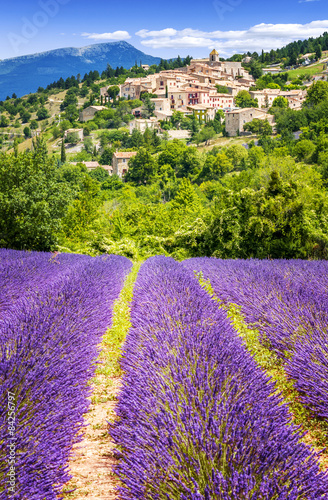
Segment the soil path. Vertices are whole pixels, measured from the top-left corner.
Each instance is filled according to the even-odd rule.
[[[90,384],[92,392],[90,399],[91,403],[89,411],[84,417],[87,426],[83,429],[84,436],[82,441],[73,447],[69,468],[73,479],[65,485],[62,497],[66,500],[113,500],[119,498],[117,491],[119,481],[113,470],[113,466],[117,463],[113,454],[115,444],[108,432],[108,422],[115,421],[115,409],[120,389],[121,373],[119,362],[122,344],[130,327],[130,303],[132,299],[134,283],[141,263],[135,263],[131,272],[128,276],[119,298],[114,304],[112,326],[103,338],[102,343],[99,347],[100,351],[96,373]]]

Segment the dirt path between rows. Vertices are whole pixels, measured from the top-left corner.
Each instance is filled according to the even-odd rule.
[[[119,364],[121,349],[131,325],[130,320],[130,305],[133,295],[133,288],[141,263],[135,262],[131,271],[126,280],[119,298],[114,305],[112,317],[112,325],[103,338],[99,350],[98,365],[95,375],[90,384],[92,394],[90,398],[91,403],[89,411],[84,417],[86,424],[82,441],[73,447],[69,468],[73,479],[65,485],[63,496],[65,500],[115,500],[119,498],[117,490],[119,481],[113,469],[117,462],[113,454],[115,444],[108,432],[108,422],[114,422],[116,417],[115,410],[119,394],[122,374]]]
[[[87,426],[85,429],[83,441],[74,446],[72,458],[70,462],[70,470],[73,478],[68,484],[66,489],[75,489],[74,492],[65,496],[66,498],[96,500],[115,500],[118,496],[115,490],[118,485],[118,481],[113,471],[113,465],[117,464],[113,456],[113,452],[115,444],[108,434],[108,426],[107,421],[113,420],[115,416],[115,407],[120,385],[120,378],[107,379],[102,375],[97,375],[95,381],[92,385],[93,392],[90,409],[85,418]]]

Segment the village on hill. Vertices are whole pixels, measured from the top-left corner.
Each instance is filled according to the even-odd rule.
[[[257,80],[246,68],[252,58],[246,55],[241,61],[221,60],[218,51],[213,49],[207,58],[201,59],[188,58],[187,63],[175,68],[151,72],[148,65],[140,65],[141,74],[118,79],[104,86],[101,81],[75,82],[77,86],[59,93],[59,88],[47,89],[49,96],[42,91],[13,101],[8,97],[4,104],[9,113],[2,112],[0,122],[0,146],[7,144],[10,152],[10,143],[22,151],[33,147],[33,137],[41,135],[46,139],[51,152],[64,155],[66,160],[73,164],[83,163],[89,171],[101,166],[111,175],[116,175],[123,179],[129,168],[129,161],[137,152],[137,148],[125,147],[117,134],[116,149],[110,156],[99,158],[104,149],[105,140],[101,140],[101,135],[108,126],[108,109],[116,109],[121,118],[111,128],[122,130],[129,134],[151,132],[166,140],[181,140],[188,144],[194,143],[208,145],[218,133],[227,138],[245,138],[244,147],[257,128],[265,127],[271,133],[275,133],[275,117],[271,111],[274,106],[284,106],[292,110],[301,110],[307,95],[307,89],[315,80],[326,79],[327,65],[323,57],[322,73],[305,80],[297,79],[283,87],[271,82],[282,73],[281,68],[273,65],[260,71],[269,83],[258,89]],[[17,117],[9,134],[10,119],[19,111],[23,130],[18,130],[20,124]],[[300,60],[301,68],[314,63],[313,56]],[[31,105],[31,111],[22,109],[23,104]],[[126,101],[126,109],[121,112],[119,107],[123,108]],[[196,134],[195,127],[203,131]],[[192,124],[197,120],[198,126]],[[251,125],[257,122],[257,127]]]
[[[255,78],[243,67],[241,62],[220,61],[219,53],[214,48],[206,59],[192,59],[187,66],[171,70],[165,70],[139,78],[127,78],[125,82],[119,85],[119,92],[118,97],[129,100],[139,99],[144,94],[157,95],[149,99],[154,105],[153,117],[142,118],[142,106],[138,107],[133,110],[134,119],[129,123],[129,130],[131,134],[134,128],[143,133],[147,129],[161,131],[161,122],[170,120],[175,112],[179,112],[186,116],[194,116],[201,122],[214,119],[217,112],[223,110],[225,118],[225,132],[228,137],[251,134],[244,130],[244,125],[256,119],[268,121],[270,125],[274,127],[274,117],[267,112],[277,97],[282,97],[287,100],[289,108],[296,110],[301,108],[306,96],[306,90],[300,89],[294,89],[285,91],[275,88],[266,88],[262,90],[250,90],[255,84]],[[99,99],[100,104],[88,106],[79,113],[79,121],[86,122],[93,119],[97,113],[106,109],[106,104],[112,100],[108,92],[112,86],[101,87]],[[128,161],[137,152],[116,152],[113,156],[111,165],[103,166],[111,174],[115,174],[122,178],[128,170]],[[258,106],[242,108],[237,105],[235,99],[241,91],[247,91]],[[188,139],[189,135],[188,131],[180,133],[171,137]],[[92,169],[100,165],[96,162],[85,162],[87,168]],[[148,66],[143,67],[147,70]]]

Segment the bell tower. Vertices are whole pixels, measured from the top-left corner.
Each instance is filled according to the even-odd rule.
[[[209,56],[209,62],[212,63],[219,62],[219,53],[214,49],[213,49]]]

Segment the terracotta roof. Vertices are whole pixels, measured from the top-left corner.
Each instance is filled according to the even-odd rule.
[[[114,155],[117,158],[130,158],[136,155],[138,153],[136,152],[115,152]]]

